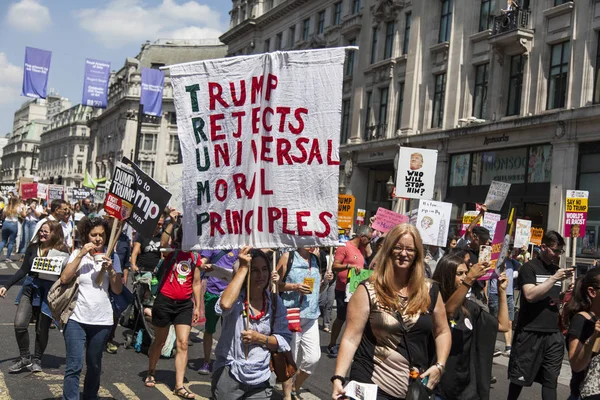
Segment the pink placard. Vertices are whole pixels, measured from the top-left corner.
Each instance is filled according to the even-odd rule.
[[[372,226],[373,229],[386,233],[391,230],[395,226],[404,223],[408,223],[410,219],[406,216],[380,207],[377,211],[375,221]]]

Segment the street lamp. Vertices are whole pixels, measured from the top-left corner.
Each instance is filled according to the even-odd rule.
[[[388,195],[389,195],[389,199],[393,199],[392,193],[394,192],[395,184],[391,175],[389,179],[386,183],[386,187]]]

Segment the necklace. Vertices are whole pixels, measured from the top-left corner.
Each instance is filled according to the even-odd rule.
[[[250,314],[250,308],[248,300],[248,295],[246,295],[246,298],[244,302],[245,307],[245,311],[251,320],[256,321],[260,320],[265,314],[265,309],[267,301],[266,296],[266,294],[263,290],[263,302],[261,312],[255,315]]]

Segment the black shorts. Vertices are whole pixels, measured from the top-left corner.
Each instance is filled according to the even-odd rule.
[[[537,382],[548,388],[556,388],[561,369],[565,348],[563,335],[559,332],[550,333],[536,332],[531,332],[519,330],[515,332],[515,336],[512,343],[510,359],[508,369],[508,377],[511,383],[521,386],[531,386],[533,382]]]
[[[178,301],[173,300],[160,293],[156,297],[152,309],[152,324],[157,327],[166,327],[170,324],[177,325],[190,325],[191,327],[192,322],[194,306],[191,298],[186,300]]]
[[[342,321],[346,321],[347,307],[348,302],[347,304],[345,301],[345,297],[346,297],[345,291],[341,291],[335,290],[335,298],[337,311],[336,312],[336,318]]]

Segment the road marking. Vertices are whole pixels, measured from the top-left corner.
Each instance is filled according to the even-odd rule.
[[[3,373],[1,371],[0,373],[0,400],[11,400],[11,398],[7,387],[5,382]]]
[[[114,383],[114,385],[123,395],[127,400],[141,400],[135,394],[128,386],[123,383]]]
[[[156,383],[158,384],[155,384],[155,388],[159,390],[167,399],[172,400],[177,400],[181,399],[179,397],[174,395],[170,389],[165,385],[160,383]]]
[[[63,393],[62,384],[49,384],[48,387],[51,393],[54,398],[61,398]]]
[[[190,387],[194,385],[209,386],[210,388],[211,384],[210,382],[198,381],[191,381],[187,383],[187,386]],[[196,393],[196,399],[203,400],[209,400],[209,398],[201,396]]]

